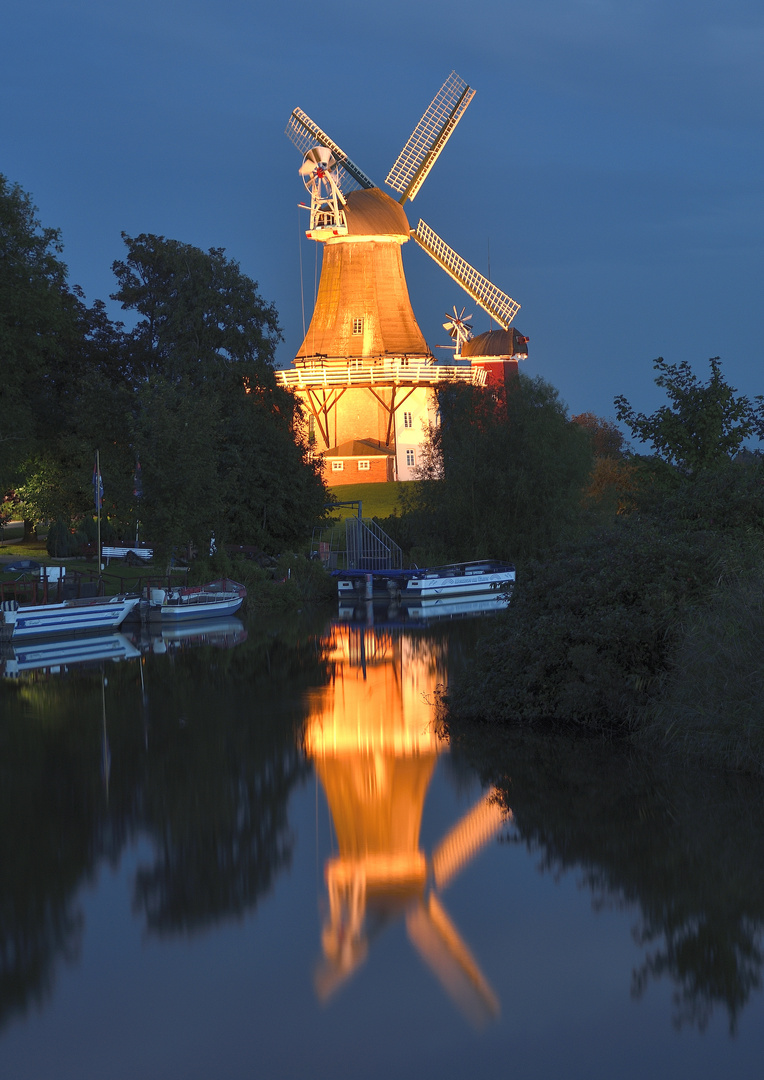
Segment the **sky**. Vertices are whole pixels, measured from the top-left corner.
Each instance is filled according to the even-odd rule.
[[[720,356],[727,380],[750,397],[764,392],[760,353],[764,243],[764,6],[754,0],[426,0],[378,4],[276,0],[5,0],[0,43],[0,172],[31,194],[43,225],[60,228],[71,281],[120,317],[111,265],[125,253],[120,234],[154,233],[204,248],[223,247],[278,311],[284,336],[276,366],[288,366],[301,343],[314,298],[317,245],[307,239],[299,154],[283,132],[293,107],[302,108],[379,184],[443,80],[455,69],[477,93],[414,203],[406,207],[413,227],[421,215],[454,249],[522,305],[513,323],[530,339],[525,371],[553,383],[573,414],[589,411],[612,419],[618,393],[640,411],[651,411],[664,400],[653,382],[655,357],[688,362],[706,379],[709,357]],[[449,343],[442,325],[446,311],[465,306],[478,333],[488,328],[488,317],[412,242],[404,247],[404,265],[415,315],[430,346]]]

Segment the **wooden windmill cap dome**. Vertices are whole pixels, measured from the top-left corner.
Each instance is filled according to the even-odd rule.
[[[409,239],[410,227],[405,212],[400,204],[378,188],[369,188],[349,192],[347,196],[346,217],[349,236],[388,236]]]
[[[527,341],[529,341],[512,326],[507,330],[500,329],[486,332],[475,337],[463,344],[461,352],[462,357],[478,357],[482,356],[499,357],[528,356]]]

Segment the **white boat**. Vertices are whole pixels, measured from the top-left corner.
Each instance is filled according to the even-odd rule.
[[[90,635],[61,639],[37,639],[15,642],[9,646],[4,665],[0,664],[0,669],[8,679],[33,671],[44,670],[53,674],[68,670],[73,666],[109,660],[113,662],[140,657],[140,652],[123,633],[110,633],[103,635]]]
[[[235,614],[242,605],[246,597],[246,586],[228,579],[223,579],[198,586],[183,586],[167,588],[150,588],[149,593],[149,618],[159,618],[164,622],[208,619]]]
[[[495,594],[510,594],[514,586],[516,574],[514,565],[493,560],[485,560],[453,564],[411,572],[400,594],[402,603],[438,598],[476,597]]]
[[[491,596],[497,593],[510,594],[515,582],[515,565],[495,560],[478,560],[422,569],[382,570],[367,572],[355,570],[336,572],[338,595],[341,601],[354,603],[357,598],[378,600],[386,596],[392,601],[404,603],[417,602],[428,597],[472,597]]]
[[[112,630],[117,628],[140,601],[140,596],[118,595],[120,596],[72,599],[52,604],[20,605],[14,600],[3,601],[0,612],[0,638],[13,641],[29,637],[73,636],[79,633]]]

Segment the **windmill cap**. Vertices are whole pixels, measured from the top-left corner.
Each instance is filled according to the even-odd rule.
[[[500,329],[486,332],[476,336],[462,345],[461,353],[462,357],[472,357],[485,356],[505,358],[528,355],[527,338],[511,326],[508,330]]]
[[[382,236],[389,235],[408,239],[410,232],[408,220],[400,204],[378,188],[349,191],[347,195],[346,217],[349,237],[363,235]]]

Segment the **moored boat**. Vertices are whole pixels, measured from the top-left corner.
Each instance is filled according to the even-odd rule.
[[[433,598],[475,597],[486,594],[499,593],[509,594],[514,586],[516,573],[514,565],[494,560],[482,560],[448,565],[416,571],[410,576],[401,592],[401,599],[418,601]]]
[[[21,605],[15,600],[3,601],[0,613],[0,638],[13,641],[34,636],[43,637],[66,636],[89,632],[115,630],[140,602],[140,596],[119,595],[117,596],[73,599],[51,604]]]
[[[428,598],[476,598],[501,594],[510,595],[515,582],[515,568],[512,564],[496,560],[470,561],[429,568],[370,572],[346,571],[337,574],[339,598],[349,600],[353,598],[379,599],[386,596],[400,603],[417,603]]]
[[[180,586],[168,588],[150,588],[148,598],[148,611],[150,620],[156,618],[169,622],[215,618],[234,614],[242,605],[246,597],[246,586],[229,579],[221,579],[198,586]]]

